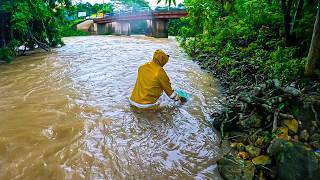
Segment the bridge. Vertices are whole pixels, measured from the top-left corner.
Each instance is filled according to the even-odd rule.
[[[117,13],[107,14],[103,17],[99,18],[94,18],[93,20],[94,24],[94,28],[97,32],[97,34],[103,34],[126,35],[131,35],[131,24],[138,20],[147,20],[147,26],[146,35],[149,36],[159,38],[168,38],[168,19],[178,19],[182,17],[187,17],[187,12],[183,9],[172,10],[162,11],[154,11],[149,8],[146,9],[133,10],[125,11],[121,11]]]

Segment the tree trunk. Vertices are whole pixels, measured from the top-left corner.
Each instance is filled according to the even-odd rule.
[[[305,75],[310,77],[316,75],[316,73],[319,79],[320,75],[318,71],[320,70],[320,10],[318,5],[318,12],[317,10],[316,20],[314,26],[313,34],[311,43],[307,59],[307,61],[305,69]]]
[[[5,14],[2,9],[2,6],[4,2],[2,1],[0,1],[0,48],[2,48],[6,45],[5,40]]]
[[[4,23],[5,19],[4,14],[0,12],[0,48],[2,48],[6,46],[5,37],[5,29],[4,31],[5,21]]]
[[[11,39],[8,33],[8,31],[10,28],[9,24],[10,18],[10,14],[6,13],[0,12],[0,48],[1,48],[5,47],[10,40]]]
[[[302,16],[303,12],[302,14],[303,10],[304,2],[306,0],[299,0],[298,2],[297,9],[293,18],[290,32],[291,34],[291,35],[295,36],[293,32],[293,31],[297,24],[297,21],[301,20]]]
[[[292,38],[291,34],[290,33],[290,26],[291,18],[290,14],[292,5],[292,0],[288,0],[288,3],[286,3],[286,0],[281,0],[281,3],[283,15],[284,26],[285,34],[285,42],[287,46],[291,45],[293,41]]]

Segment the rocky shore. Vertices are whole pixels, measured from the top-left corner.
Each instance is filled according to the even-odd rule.
[[[232,151],[225,155],[222,159],[218,161],[218,169],[224,179],[306,179],[320,179],[320,93],[320,82],[307,79],[298,79],[297,81],[289,83],[282,83],[278,80],[259,80],[251,78],[245,79],[240,83],[230,80],[230,76],[222,71],[216,71],[213,64],[207,64],[207,60],[208,56],[203,55],[199,55],[196,60],[202,68],[210,71],[215,77],[219,79],[222,85],[226,90],[225,95],[225,99],[221,102],[224,108],[220,113],[212,114],[213,122],[212,126],[220,132],[222,141],[227,140],[230,144]]]

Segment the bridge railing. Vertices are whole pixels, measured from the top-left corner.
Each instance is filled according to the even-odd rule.
[[[148,15],[153,13],[156,12],[162,12],[179,11],[183,11],[186,9],[176,8],[167,8],[165,7],[161,8],[157,8],[154,10],[153,10],[149,7],[142,7],[144,8],[135,9],[131,9],[121,10],[111,13],[107,13],[103,16],[108,19],[109,18],[123,17],[132,16],[144,15],[148,14]]]
[[[151,8],[148,7],[144,8],[134,9],[120,10],[116,12],[110,13],[105,14],[105,18],[112,17],[123,17],[136,15],[140,15],[151,14],[152,11]]]

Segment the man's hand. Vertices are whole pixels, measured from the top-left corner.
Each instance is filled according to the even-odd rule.
[[[188,100],[184,97],[181,97],[180,95],[178,102],[182,105],[184,105],[187,101]]]

